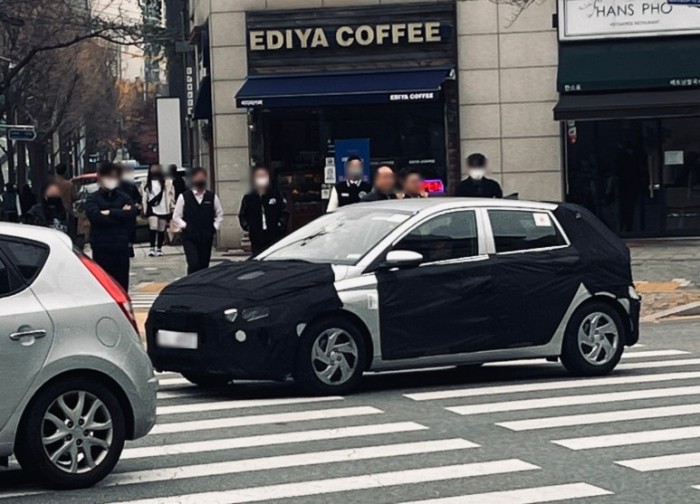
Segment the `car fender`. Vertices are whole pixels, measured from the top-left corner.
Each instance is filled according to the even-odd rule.
[[[376,277],[372,272],[361,276],[338,281],[334,284],[343,306],[343,310],[352,314],[362,321],[370,336],[373,351],[372,362],[381,358],[380,322],[379,317],[379,303]]]

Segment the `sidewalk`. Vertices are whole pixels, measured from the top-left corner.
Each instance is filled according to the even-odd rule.
[[[645,321],[656,321],[667,317],[700,315],[700,239],[678,239],[676,240],[637,240],[627,242],[631,250],[633,274],[639,291],[644,298],[642,316]],[[132,262],[131,285],[131,293],[135,310],[139,314],[146,314],[153,301],[163,287],[185,275],[186,269],[184,253],[181,247],[164,247],[165,256],[158,258],[148,258],[148,246],[142,246],[135,250],[136,256]],[[225,252],[215,252],[212,259],[212,265],[225,261],[244,261],[248,256],[238,251]]]

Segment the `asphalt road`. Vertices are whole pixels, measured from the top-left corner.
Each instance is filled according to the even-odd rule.
[[[157,427],[148,438],[128,444],[115,473],[96,489],[61,493],[44,493],[16,465],[0,473],[0,503],[144,503],[177,502],[203,504],[215,503],[282,502],[291,504],[354,503],[513,504],[548,502],[662,504],[700,502],[700,449],[700,322],[667,323],[643,326],[642,346],[628,351],[619,369],[610,378],[572,379],[557,364],[538,362],[491,365],[472,371],[448,369],[366,376],[361,392],[349,397],[301,398],[292,384],[242,383],[207,393],[197,389],[173,375],[162,375]]]

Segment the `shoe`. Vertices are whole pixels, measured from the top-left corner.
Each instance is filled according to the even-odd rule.
[[[148,257],[154,257],[156,256],[156,252],[154,248],[152,248],[149,250]]]
[[[157,249],[155,254],[157,257],[161,257],[164,256],[162,249]]]

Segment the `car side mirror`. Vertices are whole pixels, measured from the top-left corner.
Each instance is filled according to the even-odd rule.
[[[413,251],[403,250],[393,250],[388,253],[382,265],[385,268],[409,268],[418,267],[425,260],[422,254]]]

